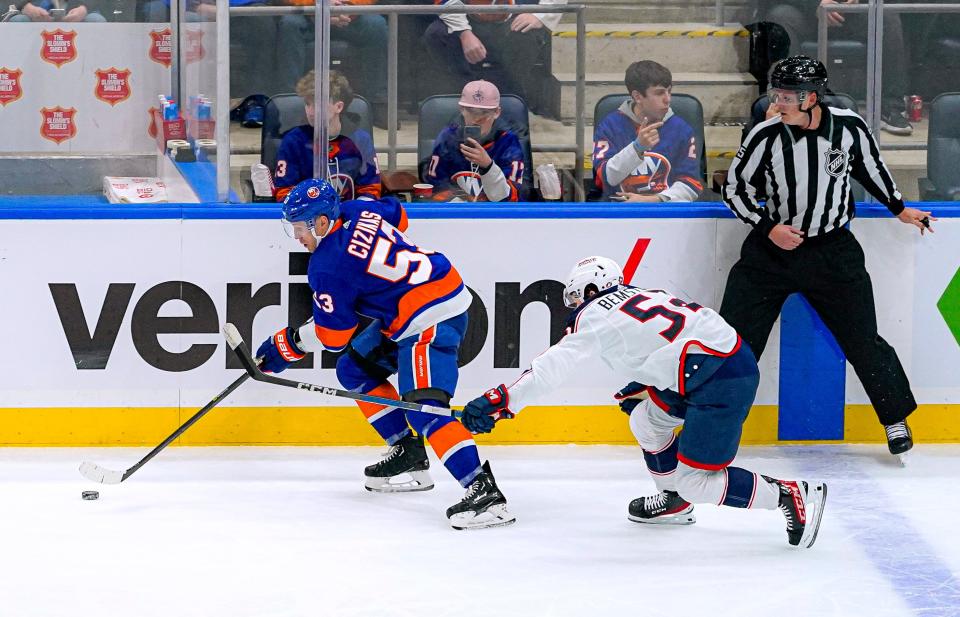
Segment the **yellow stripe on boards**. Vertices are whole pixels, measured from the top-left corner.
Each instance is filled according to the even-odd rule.
[[[586,38],[693,38],[718,37],[749,37],[749,31],[742,29],[738,30],[726,29],[705,29],[703,30],[590,30],[585,32]],[[570,30],[554,31],[552,35],[559,38],[576,38],[576,31]]]
[[[174,445],[200,446],[263,445],[382,445],[382,441],[355,406],[345,407],[227,407],[214,409],[183,435]],[[159,443],[196,412],[195,408],[42,408],[0,409],[0,446],[153,446]],[[531,407],[523,410],[515,419],[499,422],[493,434],[477,436],[478,444],[635,444],[626,416],[614,405],[595,406]],[[908,419],[918,442],[960,442],[960,405],[923,405]],[[805,442],[777,441],[778,409],[772,405],[753,406],[744,428],[741,443],[745,445],[836,443],[841,441]],[[844,442],[861,443],[885,443],[885,437],[871,406],[847,405]]]

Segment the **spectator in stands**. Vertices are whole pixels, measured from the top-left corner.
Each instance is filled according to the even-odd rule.
[[[9,22],[48,22],[52,21],[100,23],[107,21],[99,11],[95,0],[69,0],[58,5],[65,10],[61,18],[57,18],[56,13],[52,13],[51,9],[57,8],[51,0],[17,0],[12,4],[20,13],[9,18]]]
[[[375,126],[387,128],[387,50],[388,36],[386,18],[382,15],[366,14],[362,15],[331,15],[331,40],[348,42],[356,55],[356,66],[360,69],[352,77],[357,91],[369,100],[373,108]],[[315,56],[309,51],[315,36],[315,23],[312,16],[298,15],[282,15],[279,21],[278,58],[279,76],[286,89],[291,88],[301,74],[313,66]],[[331,0],[331,6],[350,5],[374,5],[378,0]],[[285,4],[314,6],[314,0],[282,0]]]
[[[693,128],[670,109],[672,74],[665,66],[653,61],[645,60],[632,63],[626,70],[625,83],[631,98],[605,117],[595,129],[592,161],[596,187],[602,191],[603,198],[637,202],[694,201],[702,190],[699,161]]]
[[[471,79],[490,78],[490,74],[484,71],[484,65],[492,64],[503,73],[505,91],[519,95],[535,113],[544,113],[550,106],[546,99],[545,84],[550,75],[546,68],[550,33],[560,23],[561,13],[496,14],[492,13],[474,14],[446,14],[438,16],[424,34],[424,41],[433,60],[433,67],[444,69],[452,83],[462,83]],[[498,0],[434,0],[434,4],[441,4],[445,6],[498,4]],[[500,0],[500,4],[539,5],[566,4],[566,0]]]
[[[884,11],[882,63],[881,129],[895,135],[910,135],[914,129],[904,117],[904,97],[908,95],[908,57],[900,14],[892,11]],[[817,41],[817,10],[818,5],[858,3],[858,0],[788,0],[767,4],[764,20],[780,24],[790,37],[790,55],[799,55],[802,41]],[[827,16],[828,26],[842,31],[846,37],[867,42],[867,13],[851,13],[829,12]],[[830,37],[838,36],[831,32]]]
[[[329,182],[339,190],[342,199],[378,199],[381,195],[381,178],[372,138],[366,131],[358,129],[349,136],[341,134],[341,115],[353,99],[353,93],[346,78],[335,70],[330,72],[328,119],[328,148]],[[315,72],[311,70],[297,82],[296,92],[304,101],[308,124],[293,128],[283,136],[277,155],[277,162],[274,177],[277,201],[282,201],[293,187],[302,181],[313,177],[314,153],[313,149],[315,105]]]
[[[501,120],[500,93],[494,84],[483,80],[467,83],[463,89],[459,103],[462,120],[446,127],[437,137],[430,160],[423,175],[423,180],[434,185],[434,199],[438,201],[463,200],[467,201],[516,202],[525,199],[527,190],[522,186],[524,170],[524,153],[517,135]],[[476,138],[468,135],[477,134]]]

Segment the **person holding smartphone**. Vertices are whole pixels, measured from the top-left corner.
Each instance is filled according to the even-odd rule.
[[[49,22],[54,21],[100,23],[107,21],[98,10],[95,0],[83,1],[71,0],[65,3],[55,3],[50,0],[19,0],[13,4],[20,13],[10,18],[9,22]]]
[[[477,80],[468,83],[463,89],[459,103],[462,122],[451,123],[437,137],[431,157],[425,167],[421,167],[421,179],[434,185],[434,201],[448,201],[457,198],[467,201],[515,202],[525,200],[528,188],[524,185],[524,154],[518,136],[501,120],[500,95],[498,88],[489,81]]]

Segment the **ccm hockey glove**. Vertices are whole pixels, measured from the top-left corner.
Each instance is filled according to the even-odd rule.
[[[505,386],[501,384],[495,388],[489,390],[479,397],[467,403],[463,411],[462,420],[463,425],[473,433],[488,433],[492,431],[496,422],[501,419],[511,419],[516,415],[508,409],[509,395]]]
[[[649,398],[647,391],[647,386],[634,381],[630,383],[615,394],[614,397],[617,401],[622,411],[628,415],[630,415],[636,406],[643,400]]]
[[[264,341],[258,349],[256,356],[261,359],[260,368],[265,373],[280,373],[295,362],[300,360],[307,354],[298,345],[295,339],[295,332],[291,327],[286,327]]]

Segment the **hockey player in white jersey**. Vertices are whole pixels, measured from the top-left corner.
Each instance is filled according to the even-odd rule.
[[[497,420],[513,418],[520,410],[563,384],[583,359],[597,355],[615,372],[631,382],[615,396],[630,417],[630,425],[643,450],[645,461],[660,493],[633,500],[628,506],[629,519],[641,523],[689,524],[695,522],[693,503],[709,503],[741,508],[780,509],[786,518],[789,544],[806,548],[814,545],[828,488],[823,483],[774,479],[731,465],[738,449],[742,428],[759,385],[759,372],[752,352],[739,336],[715,311],[677,298],[666,292],[623,285],[623,272],[615,262],[605,257],[589,257],[575,264],[567,280],[563,296],[568,307],[575,308],[564,337],[538,357],[512,386],[497,386],[465,405],[462,423],[475,433],[491,432]]]

